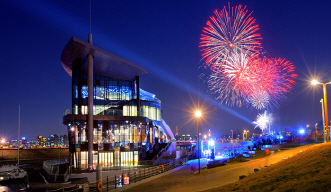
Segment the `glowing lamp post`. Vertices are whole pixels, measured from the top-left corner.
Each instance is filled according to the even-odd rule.
[[[327,136],[326,136],[327,141],[325,142],[330,142],[330,135],[329,126],[328,117],[327,100],[327,94],[326,85],[331,83],[331,82],[325,83],[320,83],[316,80],[313,80],[312,83],[313,85],[317,85],[318,84],[323,85],[323,90],[324,102],[324,106],[325,120],[326,130]]]
[[[207,136],[208,135],[204,135],[204,139],[206,140]]]
[[[323,126],[323,130],[324,144],[326,142],[325,127],[325,123],[324,110],[323,99],[320,100],[322,107],[322,112]]]
[[[201,116],[201,112],[199,110],[195,112],[195,116],[197,117],[197,122],[198,136],[198,163],[199,175],[200,173],[200,148],[199,144],[200,146],[199,139],[199,121]]]

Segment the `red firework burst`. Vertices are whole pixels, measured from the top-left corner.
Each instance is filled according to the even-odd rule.
[[[294,72],[295,69],[291,62],[279,58],[277,59],[271,59],[265,58],[261,59],[256,56],[252,57],[248,57],[246,53],[237,54],[235,53],[228,57],[225,61],[221,70],[217,72],[215,68],[209,78],[209,86],[211,91],[218,95],[217,98],[226,104],[233,106],[234,105],[241,106],[246,103],[257,109],[270,108],[270,109],[279,108],[281,104],[286,99],[286,95],[292,88],[295,83],[294,79],[298,76]]]
[[[295,69],[291,62],[285,60],[280,58],[272,59],[264,58],[262,59],[258,59],[253,62],[255,63],[251,73],[254,77],[255,81],[251,83],[252,89],[250,90],[254,90],[249,94],[249,100],[253,107],[260,109],[267,107],[271,108],[275,107],[278,108],[283,101],[288,97],[284,96],[292,89],[295,83],[295,79],[298,75],[294,73]],[[265,105],[268,104],[268,106]]]
[[[221,11],[216,10],[214,11],[216,17],[212,16],[210,17],[211,21],[207,21],[207,26],[203,28],[203,33],[201,39],[200,45],[202,53],[202,59],[204,59],[207,65],[211,66],[211,69],[216,69],[217,71],[221,69],[226,59],[233,53],[245,53],[250,55],[259,53],[258,49],[262,48],[259,39],[262,39],[256,31],[259,29],[258,24],[255,24],[255,19],[251,17],[251,13],[247,14],[248,10],[240,5],[235,7],[230,8],[230,2],[227,10],[225,6]]]

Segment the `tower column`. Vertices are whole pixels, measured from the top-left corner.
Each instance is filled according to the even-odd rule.
[[[136,76],[136,82],[137,96],[137,116],[141,116],[140,111],[140,77],[138,76]]]
[[[93,96],[93,55],[89,54],[87,55],[88,59],[88,167],[91,168],[93,167]],[[88,43],[92,44],[92,35],[90,32],[88,35]]]

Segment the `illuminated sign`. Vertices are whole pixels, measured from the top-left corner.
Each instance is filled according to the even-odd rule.
[[[129,183],[129,176],[124,176],[124,185],[128,185]]]

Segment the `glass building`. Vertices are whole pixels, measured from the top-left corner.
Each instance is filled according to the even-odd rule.
[[[64,112],[63,123],[67,125],[70,157],[73,167],[81,169],[88,168],[88,146],[89,142],[93,142],[93,167],[95,168],[98,163],[105,168],[109,168],[136,165],[145,158],[147,154],[159,149],[161,143],[165,143],[174,138],[173,134],[170,129],[162,119],[161,102],[155,95],[141,89],[139,84],[140,76],[148,73],[148,69],[144,68],[77,38],[72,37],[64,49],[61,56],[61,63],[65,70],[72,78],[72,106]],[[88,141],[88,76],[87,57],[88,53],[93,55],[93,123],[93,137],[93,141]]]

